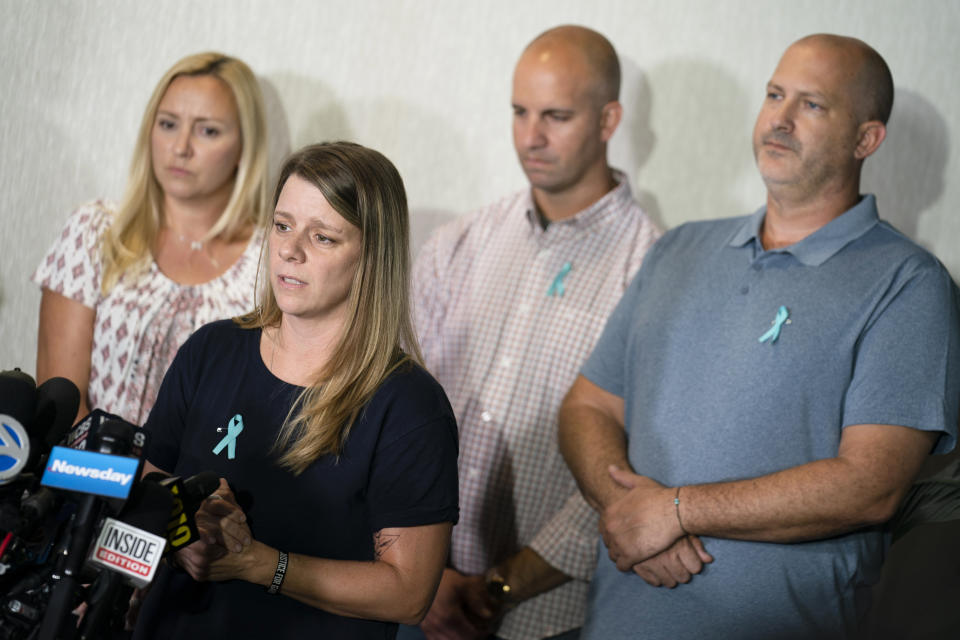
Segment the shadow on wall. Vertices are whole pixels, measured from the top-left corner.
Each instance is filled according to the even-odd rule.
[[[416,259],[419,251],[435,229],[457,218],[458,214],[450,211],[435,209],[416,208],[410,210],[410,238],[411,258]]]
[[[646,188],[656,190],[656,200],[643,190],[638,197],[642,204],[652,207],[647,200],[659,203],[659,208],[649,209],[665,229],[687,220],[710,219],[744,214],[758,202],[745,202],[737,195],[746,179],[755,175],[751,144],[753,124],[759,102],[751,100],[728,70],[707,59],[677,58],[658,64],[647,72],[647,87],[658,87],[655,94],[648,88],[649,120],[656,137],[656,144],[648,162],[640,172],[639,182]]]
[[[285,112],[282,127],[276,134],[286,136],[286,146],[289,152],[310,144],[326,141],[345,140],[352,140],[353,136],[346,114],[332,91],[324,84],[314,78],[289,74],[276,74],[262,80],[262,86],[271,93],[269,100],[277,103],[268,106],[268,113],[273,109],[282,116]],[[274,151],[271,141],[271,158]],[[270,125],[274,126],[274,121],[270,120]]]
[[[619,129],[612,138],[609,147],[609,156],[611,165],[625,172],[630,180],[635,181],[648,161],[656,144],[656,137],[650,126],[650,118],[652,97],[650,85],[640,67],[631,59],[621,55],[621,84],[620,101],[623,107],[623,116]],[[656,197],[650,192],[640,188],[640,183],[630,184],[635,197],[649,217],[660,227],[665,228]]]
[[[272,81],[264,77],[257,77],[263,94],[266,114],[268,137],[268,182],[271,197],[283,160],[292,152],[289,124],[280,94]]]
[[[430,110],[395,97],[381,97],[372,100],[350,105],[350,112],[362,115],[367,125],[360,143],[371,146],[385,155],[394,163],[402,177],[410,206],[410,239],[411,255],[415,257],[424,242],[436,228],[458,217],[482,198],[484,185],[478,183],[476,174],[463,170],[469,151],[463,135],[444,112]],[[435,203],[464,203],[460,209],[454,210]],[[512,157],[505,160],[516,162]]]
[[[270,129],[271,180],[275,178],[284,157],[291,152],[309,144],[338,140],[354,141],[382,152],[396,165],[403,178],[409,202],[449,201],[448,193],[456,193],[456,199],[469,201],[461,190],[467,186],[458,182],[467,177],[457,174],[465,144],[452,127],[444,127],[442,114],[424,112],[405,103],[383,99],[344,106],[328,86],[314,78],[289,74],[278,74],[260,79],[264,94]],[[411,247],[414,256],[433,229],[456,217],[458,212],[428,207],[410,207]],[[349,113],[359,122],[369,123],[361,140],[350,124]]]
[[[885,141],[874,157],[868,158],[863,167],[862,191],[876,193],[881,217],[913,240],[917,240],[918,221],[922,214],[939,200],[944,190],[944,174],[949,155],[949,130],[946,122],[935,106],[919,94],[906,90],[898,90]]]

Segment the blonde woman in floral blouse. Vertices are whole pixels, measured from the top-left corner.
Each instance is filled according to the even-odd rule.
[[[211,321],[238,315],[252,308],[261,236],[255,229],[266,209],[266,130],[263,101],[255,76],[244,62],[216,53],[201,53],[181,59],[161,79],[149,101],[141,123],[125,195],[119,206],[100,200],[81,206],[71,217],[32,277],[42,290],[39,322],[37,380],[63,375],[76,383],[82,394],[78,418],[98,407],[138,424],[149,414],[163,376],[179,347],[196,328]]]

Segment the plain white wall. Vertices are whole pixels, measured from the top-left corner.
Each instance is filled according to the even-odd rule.
[[[524,185],[510,142],[510,76],[523,45],[544,29],[562,23],[580,23],[604,32],[618,50],[624,70],[625,121],[612,142],[613,164],[626,169],[639,199],[665,228],[690,220],[743,214],[762,203],[764,191],[753,165],[749,134],[767,80],[785,46],[805,34],[827,31],[860,37],[878,49],[892,67],[898,93],[886,144],[866,165],[864,190],[878,193],[881,215],[938,255],[956,277],[960,274],[960,187],[955,179],[960,105],[956,68],[960,57],[960,1],[829,0],[750,1],[566,0],[405,1],[257,0],[53,1],[0,0],[0,217],[0,369],[34,370],[39,292],[28,278],[72,208],[95,197],[120,197],[138,122],[153,85],[173,62],[185,54],[213,48],[244,59],[262,79],[271,115],[273,158],[311,141],[346,138],[377,148],[393,160],[404,177],[413,214],[415,249],[434,225]]]

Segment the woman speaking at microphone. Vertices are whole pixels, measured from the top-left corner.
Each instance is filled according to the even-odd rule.
[[[234,320],[203,326],[181,348],[168,372],[146,426],[151,433],[147,465],[181,476],[211,469],[224,478],[214,498],[206,500],[197,515],[203,539],[178,552],[173,567],[159,575],[142,609],[134,638],[394,638],[397,622],[416,624],[429,608],[446,558],[451,527],[457,518],[457,434],[453,413],[439,384],[421,367],[408,305],[408,217],[404,186],[394,166],[378,152],[343,141],[307,147],[286,160],[274,197],[275,208],[261,264],[269,271],[256,311]]]

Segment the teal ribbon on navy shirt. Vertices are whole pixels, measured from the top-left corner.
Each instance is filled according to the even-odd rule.
[[[227,449],[227,458],[231,460],[235,458],[236,452],[236,439],[243,430],[243,421],[240,414],[236,414],[230,421],[227,427],[227,433],[213,449],[213,455],[219,455],[226,446]]]

